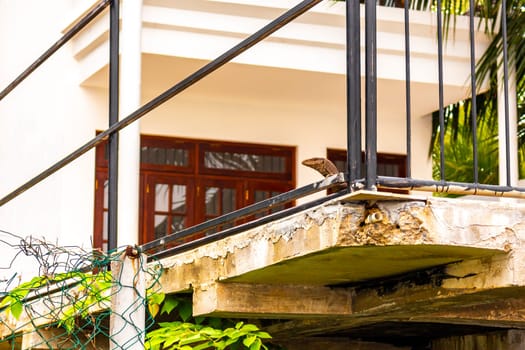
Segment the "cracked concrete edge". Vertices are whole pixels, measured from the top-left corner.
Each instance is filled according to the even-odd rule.
[[[520,205],[496,202],[464,201],[431,198],[425,201],[417,200],[384,201],[370,202],[344,202],[334,200],[282,219],[269,223],[175,256],[163,259],[161,263],[171,276],[165,282],[180,284],[175,290],[189,290],[192,285],[223,279],[280,262],[280,261],[334,247],[348,247],[402,245],[439,245],[464,246],[506,252],[521,248],[525,230],[525,205]],[[525,264],[516,264],[516,268],[525,271]],[[369,220],[370,214],[380,213],[374,216],[375,220]],[[176,270],[183,268],[184,276]],[[207,269],[206,276],[199,275]]]

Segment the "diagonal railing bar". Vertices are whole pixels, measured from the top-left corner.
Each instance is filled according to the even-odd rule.
[[[2,206],[62,168],[107,139],[110,135],[124,128],[142,117],[151,111],[221,67],[248,49],[272,34],[282,27],[307,11],[314,6],[323,0],[305,0],[303,1],[274,20],[218,57],[202,67],[159,95],[148,102],[126,117],[99,134],[88,142],[53,165],[5,196],[0,201],[0,206]]]
[[[258,202],[213,219],[201,223],[147,243],[142,245],[141,249],[145,252],[173,241],[181,239],[216,227],[222,224],[230,223],[265,210],[275,207],[323,190],[331,188],[339,184],[345,183],[346,179],[344,173],[340,173],[326,178],[326,179],[304,186]]]
[[[161,258],[172,256],[208,243],[222,239],[247,230],[291,215],[319,205],[328,201],[348,194],[348,188],[343,191],[331,194],[307,203],[273,213],[247,223],[241,224],[207,236],[191,241],[148,255],[148,261],[157,260]]]
[[[0,92],[0,101],[12,91],[34,71],[43,63],[66,43],[95,18],[108,6],[111,0],[101,0],[83,17],[58,40],[50,47],[6,87]]]

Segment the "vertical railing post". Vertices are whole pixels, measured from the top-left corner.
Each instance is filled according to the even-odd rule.
[[[440,178],[441,182],[444,182],[446,178],[445,173],[445,141],[444,100],[444,89],[443,56],[443,36],[442,13],[442,0],[437,0],[436,4],[437,8],[436,13],[437,26],[438,64],[438,88],[439,110],[439,132],[440,154]]]
[[[410,52],[411,54],[410,45],[410,15],[409,11],[410,1],[404,1],[404,6],[405,52],[405,92],[406,114],[406,162],[405,166],[407,179],[412,177],[411,169],[412,158],[411,135],[412,137],[411,93],[411,75]]]
[[[109,127],[118,122],[119,106],[119,0],[111,0],[110,9],[110,32],[109,77]],[[109,152],[108,167],[108,251],[115,250],[117,246],[118,186],[118,132],[110,135],[108,145]]]
[[[376,190],[377,174],[377,44],[376,21],[376,0],[365,0],[365,72],[366,80],[365,91],[366,97],[365,112],[366,144],[365,151],[366,173],[365,183],[366,189],[372,190]]]
[[[361,177],[361,93],[360,50],[360,0],[346,0],[346,72],[347,94],[347,172],[349,176],[348,184],[351,190],[355,180]]]

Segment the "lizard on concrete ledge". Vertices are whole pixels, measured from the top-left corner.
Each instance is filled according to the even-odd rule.
[[[316,157],[314,158],[310,158],[303,161],[302,160],[302,164],[315,170],[325,177],[337,174],[339,173],[339,171],[333,162],[325,158]]]
[[[302,160],[302,164],[315,170],[325,177],[331,176],[339,173],[339,171],[333,162],[328,159],[319,157],[313,157],[315,158],[310,158],[303,161]],[[345,182],[332,187],[335,192],[339,192],[347,187],[347,183]]]

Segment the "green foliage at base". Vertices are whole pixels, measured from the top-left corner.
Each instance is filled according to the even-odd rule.
[[[175,321],[171,322],[159,323],[159,328],[147,334],[146,349],[155,350],[166,349],[181,350],[228,349],[246,349],[253,350],[268,349],[263,343],[263,339],[268,339],[272,337],[266,332],[260,331],[258,327],[252,324],[245,324],[239,321],[235,326],[224,329],[216,328],[208,326],[186,322]]]
[[[148,306],[150,313],[153,317],[167,315],[176,320],[171,322],[161,322],[157,323],[158,328],[147,333],[146,338],[146,349],[153,350],[167,349],[172,350],[182,350],[229,349],[233,350],[242,349],[255,350],[277,348],[272,345],[267,346],[264,341],[272,338],[268,333],[260,330],[258,326],[240,321],[210,317],[193,317],[191,299],[179,296],[168,296],[158,293],[150,296]]]
[[[151,323],[155,329],[150,331],[146,334],[145,348],[149,350],[171,349],[170,350],[238,349],[259,350],[278,349],[278,347],[263,343],[272,337],[256,325],[237,320],[222,319],[210,317],[193,317],[191,298],[180,296],[168,296],[157,292],[159,285],[148,288],[146,297],[150,319],[167,317],[174,322],[161,322]],[[5,294],[0,302],[1,312],[12,315],[18,321],[25,309],[31,318],[30,296],[48,298],[50,293],[59,293],[62,303],[54,307],[49,319],[49,323],[63,328],[68,336],[73,336],[78,327],[79,320],[89,320],[94,307],[98,306],[98,310],[110,308],[112,288],[115,284],[110,271],[95,273],[71,272],[49,276],[40,276],[18,286]],[[108,313],[102,317],[108,317]],[[98,322],[92,322],[93,326]]]

